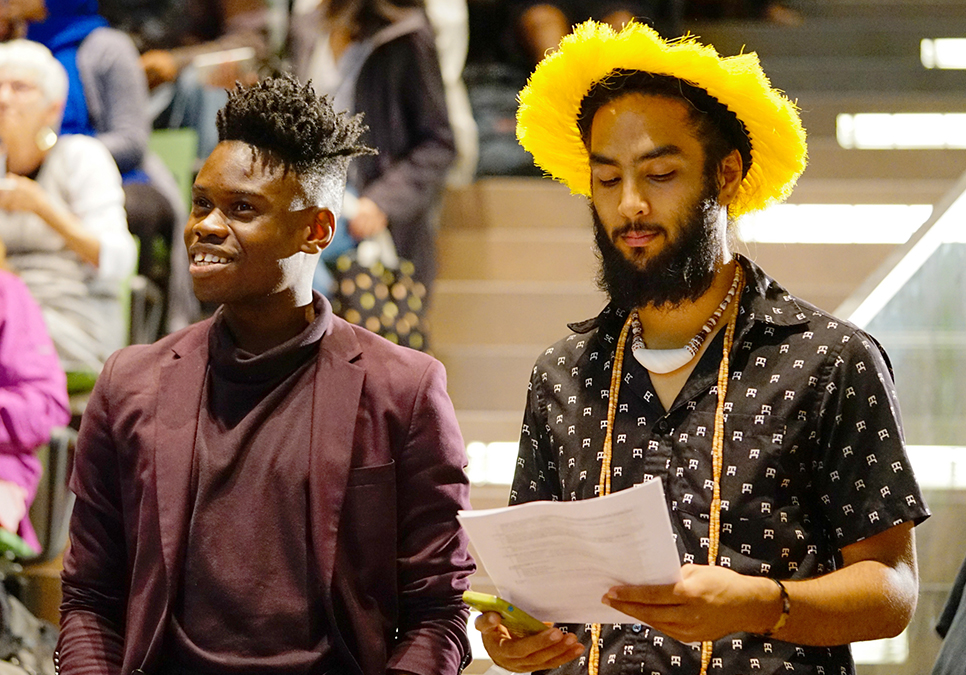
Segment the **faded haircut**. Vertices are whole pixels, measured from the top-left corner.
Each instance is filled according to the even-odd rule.
[[[296,173],[311,199],[339,214],[349,161],[352,157],[366,154],[375,154],[375,150],[360,142],[360,137],[369,128],[363,123],[361,114],[352,115],[334,111],[328,96],[318,96],[310,84],[302,84],[293,76],[267,78],[247,88],[239,84],[229,93],[228,102],[217,114],[218,141],[242,141],[266,153],[265,161],[280,163],[286,169]]]

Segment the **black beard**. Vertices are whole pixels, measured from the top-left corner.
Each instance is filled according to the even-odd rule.
[[[608,294],[612,303],[629,310],[650,305],[657,307],[665,305],[676,306],[685,301],[695,301],[707,292],[723,259],[722,245],[717,232],[718,205],[715,184],[706,182],[702,194],[687,210],[679,230],[657,255],[640,265],[626,258],[606,232],[595,207],[591,203],[596,247],[600,264],[597,277],[597,286]],[[615,238],[636,229],[633,223],[627,223],[615,232]],[[666,238],[668,230],[657,225]]]

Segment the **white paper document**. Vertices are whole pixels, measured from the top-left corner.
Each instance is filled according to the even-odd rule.
[[[541,620],[559,623],[628,623],[630,617],[602,603],[601,598],[611,586],[669,584],[680,580],[680,564],[660,479],[653,479],[634,487],[601,498],[568,502],[543,501],[496,509],[460,512],[459,518],[501,597]]]

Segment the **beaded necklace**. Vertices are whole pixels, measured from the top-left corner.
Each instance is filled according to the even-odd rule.
[[[733,342],[739,311],[735,310],[726,327],[717,380],[717,397],[712,452],[713,491],[710,512],[708,565],[716,565],[720,535],[720,512],[721,508],[720,483],[723,460],[725,416],[724,409],[727,392],[729,368],[729,357]],[[607,424],[603,448],[603,456],[599,486],[599,496],[611,494],[611,480],[612,437],[617,407],[623,364],[623,359],[626,343],[636,312],[631,312],[619,335],[613,364],[608,403]],[[599,644],[601,633],[601,624],[594,624],[591,630],[592,638],[590,652],[588,656],[588,675],[599,675]],[[701,675],[707,675],[712,655],[713,641],[704,641],[701,646]],[[735,278],[728,298],[738,295],[744,284],[744,270],[739,262],[736,266]]]
[[[636,311],[631,313],[632,351],[636,360],[649,371],[658,374],[665,374],[680,369],[689,363],[698,353],[702,345],[713,330],[733,298],[738,288],[740,264],[737,263],[732,285],[725,297],[697,334],[683,348],[673,349],[648,349],[644,343],[640,319]]]

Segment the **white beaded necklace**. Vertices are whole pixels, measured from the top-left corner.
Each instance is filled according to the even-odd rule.
[[[672,372],[685,366],[697,355],[703,343],[715,327],[736,293],[740,280],[738,269],[741,263],[736,263],[735,275],[731,286],[727,294],[712,315],[697,334],[683,348],[673,349],[648,349],[643,341],[641,324],[637,311],[632,312],[631,319],[632,341],[632,351],[636,360],[650,372],[661,374]]]

